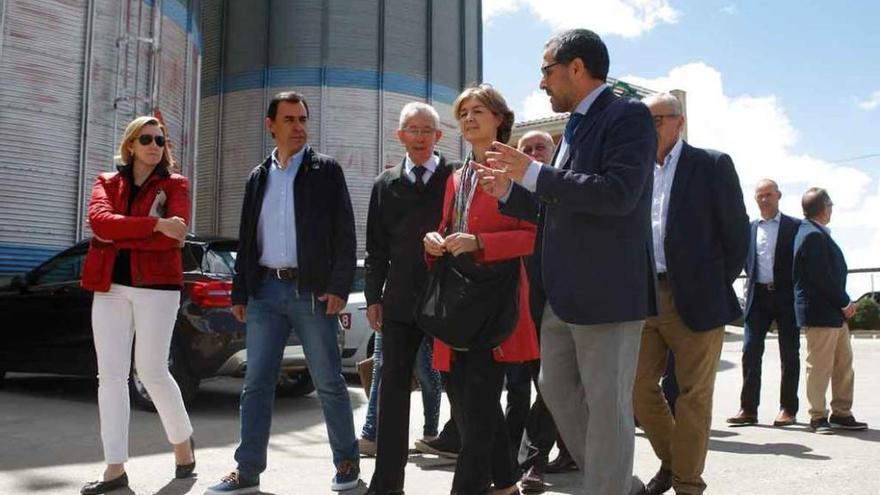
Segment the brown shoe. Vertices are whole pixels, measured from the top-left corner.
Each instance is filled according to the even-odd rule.
[[[796,424],[796,419],[795,414],[784,409],[781,409],[779,413],[773,423],[773,426],[779,427],[786,426],[790,426]]]
[[[740,410],[738,414],[734,416],[727,419],[727,423],[736,426],[741,426],[752,425],[757,424],[758,420],[757,415],[753,413],[749,413],[744,410]]]
[[[537,494],[544,493],[546,489],[546,486],[543,479],[544,475],[543,469],[534,465],[523,476],[520,484],[522,493],[527,494]]]

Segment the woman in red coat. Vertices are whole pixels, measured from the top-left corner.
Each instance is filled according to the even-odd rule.
[[[524,266],[520,260],[519,320],[511,336],[495,349],[487,350],[456,351],[435,339],[434,362],[436,368],[449,372],[447,391],[462,439],[462,445],[456,465],[452,493],[460,495],[482,494],[494,487],[494,495],[517,494],[518,470],[500,402],[505,372],[505,363],[535,360],[539,354],[535,327],[530,315],[528,282]],[[478,187],[473,162],[484,163],[485,153],[495,140],[506,142],[510,136],[514,117],[500,93],[487,84],[465,90],[453,103],[453,112],[458,121],[461,133],[473,148],[465,166],[450,176],[446,188],[443,217],[437,232],[428,233],[424,240],[426,254],[434,257],[449,253],[456,256],[469,253],[481,264],[531,255],[534,247],[536,226],[498,213],[497,200]],[[444,238],[439,232],[453,232]]]
[[[193,430],[178,387],[168,369],[168,355],[183,283],[181,249],[186,233],[190,207],[187,179],[170,171],[175,166],[167,143],[165,127],[155,118],[144,115],[128,124],[120,144],[118,172],[100,174],[93,188],[87,217],[94,235],[84,264],[81,285],[94,293],[92,308],[92,330],[98,365],[98,393],[101,433],[107,466],[102,480],[88,483],[80,492],[87,495],[104,493],[129,485],[124,465],[128,458],[129,399],[128,383],[134,339],[134,359],[139,376],[157,409],[169,441],[173,445],[176,463],[175,478],[190,476],[195,466],[191,437]]]

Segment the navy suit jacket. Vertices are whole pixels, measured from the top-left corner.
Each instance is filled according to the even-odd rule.
[[[725,325],[741,316],[742,312],[732,285],[741,272],[748,252],[749,224],[739,180],[731,157],[718,151],[696,148],[684,143],[674,177],[667,214],[664,247],[668,279],[677,311],[686,325],[694,331],[706,331]]]
[[[795,237],[793,271],[796,324],[801,327],[841,327],[844,322],[842,309],[850,303],[850,298],[846,292],[847,266],[842,252],[831,236],[812,220],[803,220]]]
[[[793,311],[794,298],[793,289],[792,270],[794,242],[801,221],[781,213],[778,234],[774,257],[773,276],[773,281],[779,302]],[[754,296],[754,290],[757,279],[757,259],[756,246],[757,226],[760,220],[756,220],[751,223],[751,229],[748,256],[746,260],[747,290],[747,296],[745,306],[745,318],[748,319],[751,313]]]
[[[650,215],[656,136],[652,117],[646,106],[637,100],[617,97],[607,88],[595,100],[573,134],[567,159],[559,170],[550,165],[542,165],[534,194],[515,184],[506,202],[501,204],[501,212],[538,223],[539,229],[535,258],[542,284],[547,300],[556,314],[565,322],[584,325],[641,320],[656,313]]]

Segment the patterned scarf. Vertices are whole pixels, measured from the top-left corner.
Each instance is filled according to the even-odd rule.
[[[465,160],[465,164],[462,169],[460,183],[455,195],[453,222],[453,229],[451,233],[468,233],[468,229],[467,220],[470,208],[476,188],[476,171],[471,167],[470,162],[475,159],[472,151],[468,153]]]

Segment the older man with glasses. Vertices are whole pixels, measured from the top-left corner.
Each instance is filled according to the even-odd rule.
[[[689,146],[681,137],[684,121],[681,102],[672,94],[663,93],[646,98],[656,129],[658,144],[654,169],[651,218],[654,258],[658,281],[659,315],[648,318],[643,329],[633,399],[635,414],[661,462],[661,468],[647,486],[647,495],[658,495],[674,487],[676,494],[702,494],[707,486],[701,477],[708,448],[715,375],[723,344],[724,326],[742,314],[732,285],[743,268],[748,247],[749,225],[739,181],[731,158],[723,153]],[[675,355],[675,373],[682,392],[676,402],[674,417],[658,383],[667,368],[670,351]]]

